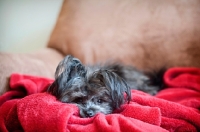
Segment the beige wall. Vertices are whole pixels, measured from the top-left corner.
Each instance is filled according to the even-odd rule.
[[[61,6],[63,0],[0,0],[0,51],[12,52],[17,53],[24,53],[36,50],[45,46],[46,45],[53,27],[54,27],[55,22],[60,10]]]

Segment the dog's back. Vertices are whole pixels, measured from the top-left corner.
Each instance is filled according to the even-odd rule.
[[[163,76],[166,70],[165,68],[160,69],[156,71],[157,70],[153,70],[144,72],[139,70],[134,67],[130,66],[127,66],[115,63],[109,63],[111,64],[106,63],[108,64],[102,65],[103,70],[104,69],[107,69],[112,71],[115,72],[115,73],[126,81],[130,88],[139,90],[143,91],[152,95],[154,95],[160,90],[164,87],[163,84]]]

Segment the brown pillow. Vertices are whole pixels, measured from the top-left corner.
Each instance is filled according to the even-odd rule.
[[[99,0],[81,0],[77,1],[73,0],[65,0],[55,27],[52,33],[48,46],[58,49],[64,54],[71,54],[81,59],[85,63],[90,64],[98,62],[102,62],[108,60],[117,60],[123,63],[136,66],[136,67],[144,69],[155,68],[159,68],[163,66],[200,66],[200,1],[198,0],[189,1],[181,0],[162,0],[164,1],[156,0],[147,1],[133,0],[109,0],[105,1]]]

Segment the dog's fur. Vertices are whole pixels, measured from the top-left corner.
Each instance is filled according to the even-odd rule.
[[[51,86],[49,87],[48,92],[56,96],[59,101],[66,103],[76,103],[80,110],[80,117],[91,117],[100,112],[106,114],[112,113],[114,110],[119,108],[121,104],[131,101],[131,91],[130,87],[136,89],[149,93],[153,95],[156,94],[159,89],[159,86],[153,86],[151,80],[148,75],[141,72],[135,68],[113,63],[114,64],[106,64],[102,66],[99,65],[95,66],[89,66],[87,67],[82,64],[79,59],[75,58],[69,54],[60,62],[56,70],[55,75],[55,80]]]

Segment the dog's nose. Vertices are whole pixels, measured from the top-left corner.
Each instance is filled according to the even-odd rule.
[[[94,111],[92,110],[89,110],[85,111],[85,113],[86,117],[90,117],[94,116]]]

